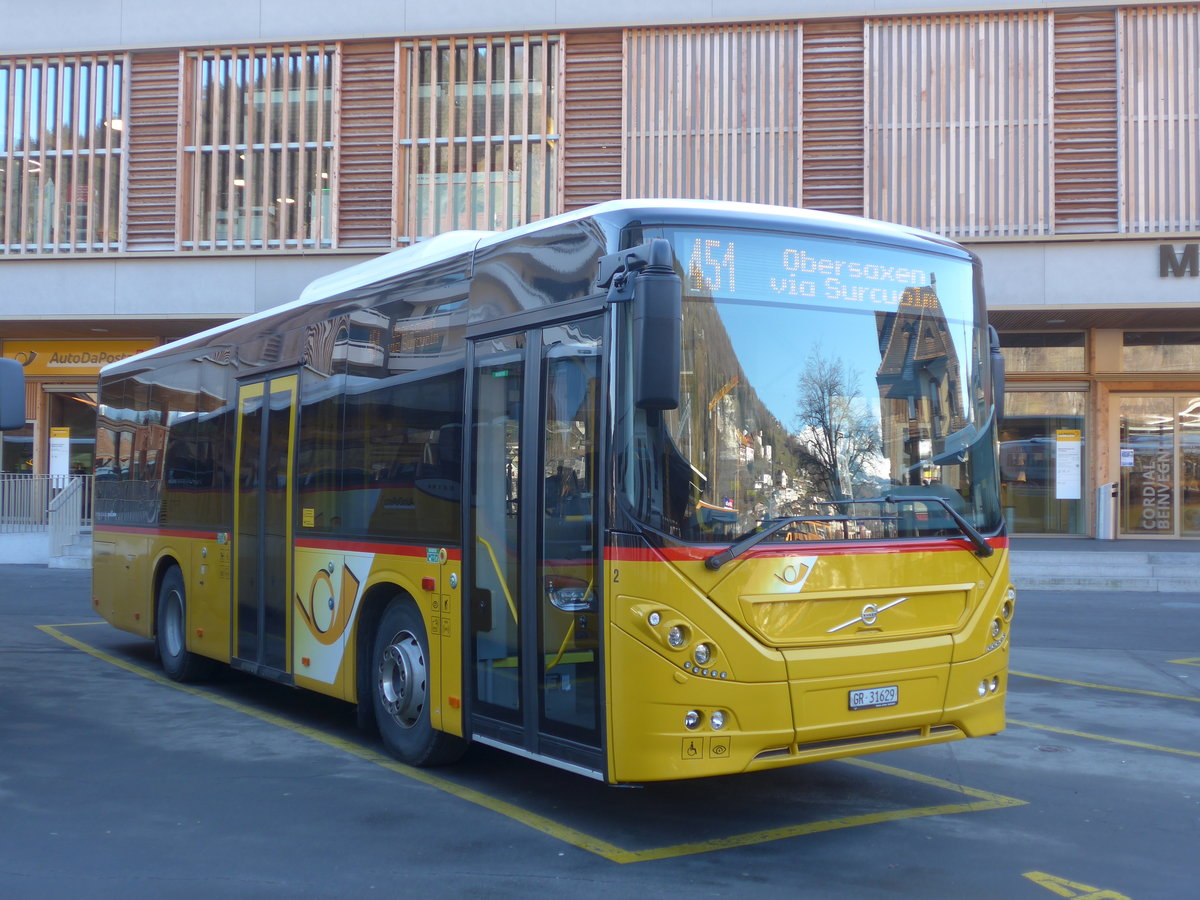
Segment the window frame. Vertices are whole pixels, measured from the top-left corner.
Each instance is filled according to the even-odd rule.
[[[112,252],[122,249],[125,226],[124,190],[127,181],[128,135],[124,120],[129,107],[130,61],[126,52],[0,58],[0,172],[20,161],[21,175],[0,179],[0,255]],[[82,214],[77,206],[80,176],[88,193]],[[51,185],[53,193],[38,202],[37,195]],[[35,120],[42,125],[34,138],[30,126]],[[39,171],[30,175],[29,166],[36,164]]]
[[[178,247],[183,250],[250,251],[327,249],[333,247],[336,227],[336,198],[339,47],[333,40],[309,43],[193,49],[184,54],[180,156]],[[314,196],[308,220],[287,191],[292,187],[299,198],[311,190]],[[269,101],[277,90],[289,98],[284,104],[254,102],[260,93]],[[223,87],[206,95],[205,85],[215,70]],[[316,121],[308,113],[308,93],[315,93]],[[298,90],[302,95],[294,117],[290,95]],[[225,234],[219,237],[223,214]]]

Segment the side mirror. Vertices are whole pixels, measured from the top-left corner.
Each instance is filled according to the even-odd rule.
[[[20,363],[12,359],[0,359],[0,430],[21,428],[26,424],[25,406],[24,373]]]
[[[633,285],[633,332],[635,369],[634,402],[638,408],[649,410],[666,410],[678,408],[680,399],[682,284],[672,265],[673,254],[668,240],[657,238],[651,241],[647,265],[639,271]]]
[[[993,393],[994,419],[997,424],[1004,418],[1005,390],[1005,362],[1001,351],[998,333],[994,327],[989,325],[989,335],[992,393]]]

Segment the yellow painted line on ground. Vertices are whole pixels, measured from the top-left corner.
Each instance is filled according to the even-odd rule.
[[[1111,691],[1159,698],[1179,700],[1196,703],[1200,703],[1200,697],[1181,695],[1108,685],[1096,683],[1083,682],[1024,672],[1010,670],[1009,675],[1087,688]]]
[[[1174,748],[1083,732],[1008,718],[1008,724],[1076,737],[1128,746],[1135,748],[1200,758],[1200,752]]]
[[[968,787],[926,775],[860,759],[846,759],[843,763],[946,790],[971,798],[973,802],[952,803],[880,812],[762,830],[697,842],[642,850],[628,850],[500,799],[403,763],[360,745],[224,697],[208,690],[176,682],[157,672],[119,658],[63,633],[60,628],[107,623],[82,623],[36,626],[43,632],[95,658],[161,685],[173,688],[309,738],[392,771],[509,818],[563,842],[621,864],[679,857],[861,826],[938,815],[983,811],[1025,805],[1026,801]]]
[[[1079,900],[1131,900],[1126,895],[1110,890],[1095,887],[1038,871],[1024,872],[1024,877],[1061,897]]]
[[[1191,666],[1200,667],[1200,657],[1195,658],[1190,658],[1171,660],[1168,662],[1175,664],[1186,665]]]

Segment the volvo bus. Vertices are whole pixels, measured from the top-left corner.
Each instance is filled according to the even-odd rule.
[[[167,676],[188,681],[218,664],[350,702],[396,758],[417,766],[453,762],[475,741],[615,784],[755,771],[994,733],[1003,728],[1013,591],[999,493],[996,430],[1003,369],[986,318],[979,261],[959,245],[924,232],[855,218],[768,206],[696,201],[615,201],[503,232],[451,232],[314,281],[297,300],[107,366],[101,376],[98,425],[126,455],[95,488],[93,608],[115,626],[154,641]]]

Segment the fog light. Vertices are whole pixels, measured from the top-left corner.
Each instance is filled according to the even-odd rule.
[[[714,711],[710,717],[710,725],[713,730],[721,730],[725,724],[725,714],[721,711]]]
[[[661,614],[656,611],[650,613],[648,617],[648,621],[651,626],[656,626],[660,624],[661,620]]]
[[[689,730],[693,730],[697,728],[701,721],[701,712],[692,709],[685,714],[684,725]]]
[[[991,693],[997,693],[999,685],[999,680],[997,676],[993,676],[991,680],[989,685],[989,689]]]
[[[986,678],[984,681],[981,681],[977,689],[979,697],[985,697],[988,692],[988,684]]]
[[[669,630],[667,638],[668,644],[673,648],[678,649],[684,646],[687,641],[687,633],[685,628],[676,624]]]
[[[695,660],[699,665],[703,666],[707,665],[711,658],[711,648],[705,643],[699,643],[694,650],[694,656]]]

